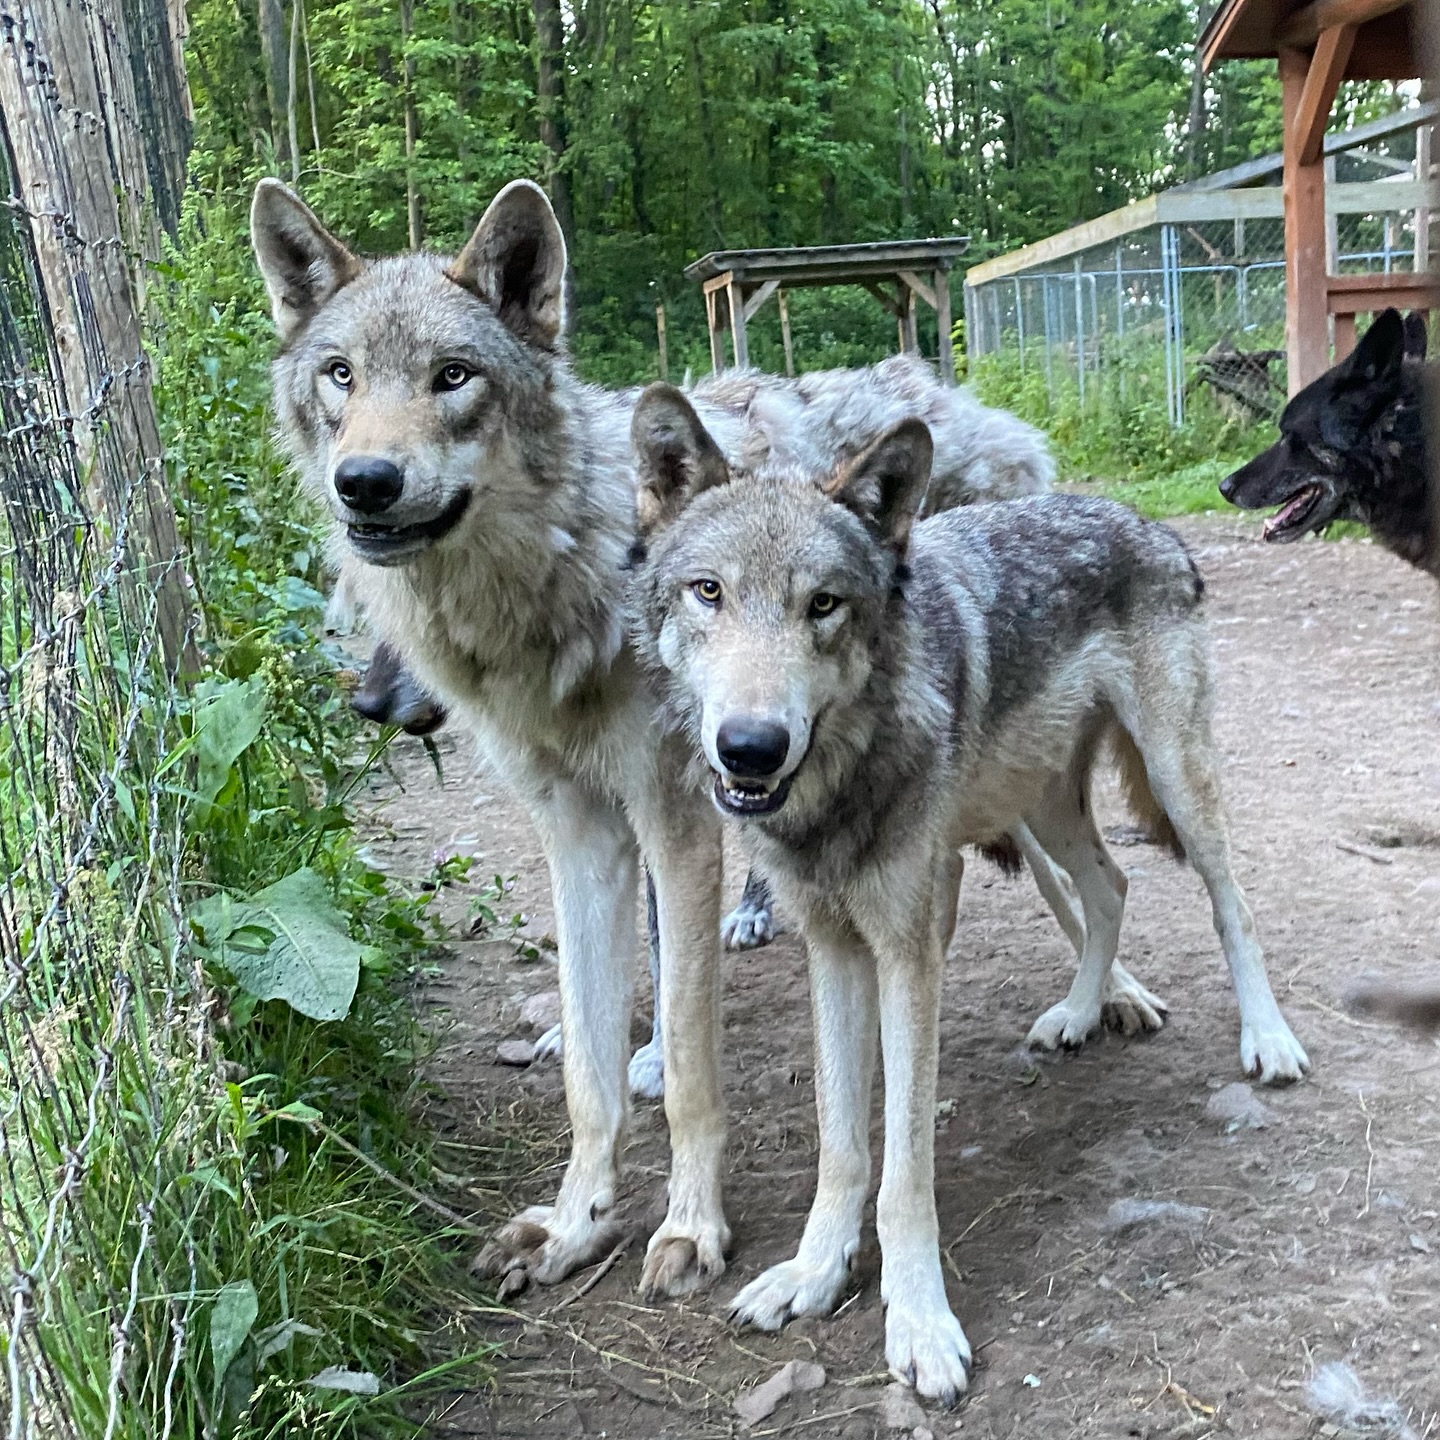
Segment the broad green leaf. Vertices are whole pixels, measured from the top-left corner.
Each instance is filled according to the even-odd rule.
[[[322,1119],[322,1111],[300,1101],[294,1101],[273,1113],[273,1118],[289,1120],[304,1124],[311,1124]]]
[[[212,1307],[210,1323],[210,1341],[213,1372],[216,1388],[222,1384],[226,1373],[246,1340],[258,1314],[258,1299],[252,1282],[247,1279],[228,1283],[220,1290]]]
[[[320,875],[304,867],[249,898],[231,900],[228,910],[213,898],[196,907],[191,916],[201,924],[217,958],[245,990],[262,1000],[283,999],[301,1014],[320,1021],[344,1017],[353,998],[366,948],[351,939]],[[257,930],[272,936],[267,946],[253,944]]]
[[[263,677],[257,674],[245,681],[229,680],[216,685],[198,704],[194,718],[198,752],[195,794],[202,806],[211,805],[226,783],[237,760],[259,735],[263,724],[268,699]]]

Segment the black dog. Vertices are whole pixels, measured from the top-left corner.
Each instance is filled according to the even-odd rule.
[[[1440,556],[1426,442],[1428,390],[1434,383],[1434,367],[1425,365],[1426,333],[1423,319],[1416,313],[1404,320],[1391,308],[1376,318],[1351,355],[1291,398],[1280,418],[1281,440],[1220,483],[1223,498],[1244,509],[1281,507],[1264,525],[1265,541],[1292,542],[1337,520],[1355,520],[1367,526],[1378,541],[1400,557],[1440,579]]]

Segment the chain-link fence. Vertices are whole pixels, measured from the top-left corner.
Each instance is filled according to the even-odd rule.
[[[1184,426],[1188,400],[1203,386],[1222,409],[1241,421],[1275,416],[1286,396],[1284,221],[1279,186],[1250,189],[1179,189],[1166,192],[969,271],[965,293],[967,348],[972,364],[1008,366],[1042,381],[1051,405],[1090,406],[1162,399],[1171,426]],[[1385,181],[1344,181],[1328,186],[1328,258],[1330,273],[1394,272],[1426,267],[1432,247],[1434,186],[1400,173]]]
[[[166,0],[36,0],[0,10],[0,110],[5,188],[0,215],[0,897],[0,1225],[6,1315],[0,1322],[0,1396],[9,1438],[193,1435],[208,1427],[191,1378],[203,1349],[196,1278],[207,1199],[198,1159],[213,1148],[214,1085],[201,990],[182,950],[182,822],[187,747],[183,680],[193,661],[186,582],[173,514],[161,483],[160,448],[140,324],[145,267],[177,215],[188,133],[186,89]]]

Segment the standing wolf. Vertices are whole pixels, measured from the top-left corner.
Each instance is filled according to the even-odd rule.
[[[857,1248],[869,1174],[868,1116],[878,1028],[885,1065],[885,1157],[878,1206],[888,1365],[925,1395],[951,1402],[966,1386],[970,1349],[945,1297],[933,1187],[933,1136],[941,970],[955,922],[963,844],[993,842],[1023,824],[1070,875],[1081,899],[1085,932],[1079,972],[1066,999],[1041,1018],[1036,1030],[1077,1043],[1098,1026],[1118,939],[1127,882],[1100,838],[1089,799],[1090,770],[1102,745],[1114,746],[1136,812],[1172,837],[1204,879],[1240,1003],[1242,1064],[1268,1082],[1298,1079],[1309,1063],[1273,1000],[1249,909],[1232,875],[1209,723],[1211,690],[1198,572],[1178,536],[1112,503],[1059,495],[949,512],[914,525],[931,465],[931,438],[922,422],[905,421],[820,488],[805,470],[733,474],[684,395],[657,385],[635,411],[644,558],[638,565],[632,599],[639,652],[664,684],[672,723],[690,737],[718,810],[745,823],[756,859],[805,933],[810,957],[821,1150],[817,1194],[796,1257],[764,1273],[735,1298],[733,1315],[764,1328],[835,1307]]]
[[[688,745],[658,724],[658,702],[623,637],[623,593],[636,509],[629,431],[635,396],[605,392],[577,381],[562,353],[565,242],[543,191],[519,180],[498,194],[457,258],[414,253],[367,262],[353,255],[287,187],[271,179],[256,187],[251,234],[282,342],[273,375],[279,431],[304,478],[334,517],[334,554],[379,637],[412,667],[421,686],[477,736],[483,755],[524,801],[548,859],[557,921],[566,1092],[573,1132],[572,1155],[554,1207],[533,1207],[502,1230],[482,1260],[512,1288],[529,1277],[548,1284],[596,1257],[612,1242],[619,1153],[628,1110],[626,1063],[639,851],[644,851],[655,881],[663,979],[660,1009],[672,1154],[668,1216],[650,1241],[640,1287],[649,1295],[681,1295],[722,1274],[729,1235],[720,1201],[725,1125],[718,1074],[720,821],[688,775]],[[695,398],[723,443],[738,449],[744,417],[704,403],[703,384]]]

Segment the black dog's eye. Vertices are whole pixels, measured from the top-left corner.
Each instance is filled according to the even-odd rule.
[[[718,581],[711,579],[704,579],[694,582],[691,586],[691,591],[701,603],[716,609],[720,604],[722,596],[722,587]]]
[[[440,391],[455,391],[466,385],[476,372],[460,362],[450,362],[441,369],[435,380],[435,390]]]
[[[342,360],[335,360],[327,368],[325,372],[328,377],[339,389],[347,391],[351,388],[353,381],[353,373],[348,363]]]
[[[842,601],[836,595],[826,592],[819,592],[812,597],[809,608],[809,614],[811,619],[821,619],[833,614],[839,607]]]

